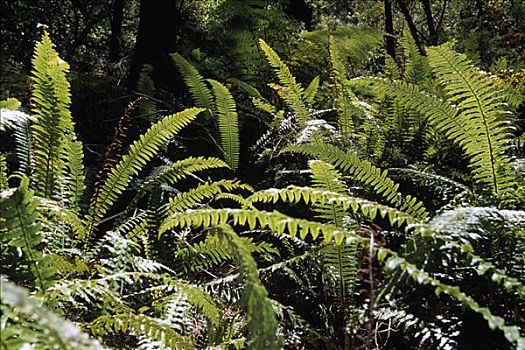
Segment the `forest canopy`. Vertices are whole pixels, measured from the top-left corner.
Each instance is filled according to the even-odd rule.
[[[0,349],[293,349],[362,350],[385,349],[525,349],[525,2],[517,0],[157,0],[20,0],[2,2],[0,21],[0,295]]]

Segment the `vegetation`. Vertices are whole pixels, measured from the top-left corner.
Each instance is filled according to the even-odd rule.
[[[64,6],[52,11],[35,42],[29,75],[26,41],[16,41],[17,27],[2,20],[2,33],[9,43],[2,54],[1,108],[0,197],[1,299],[0,348],[9,349],[525,349],[525,78],[523,47],[524,5],[510,0],[476,0],[476,13],[460,2],[392,0],[361,2],[337,1],[242,1],[158,2],[116,0],[112,2],[57,2]],[[50,10],[49,5],[22,1],[5,6],[9,12],[41,18],[37,9]],[[62,20],[77,32],[58,27]]]

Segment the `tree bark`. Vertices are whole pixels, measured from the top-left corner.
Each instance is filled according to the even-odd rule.
[[[146,63],[153,65],[157,69],[168,66],[170,61],[168,54],[172,51],[178,35],[180,34],[182,26],[182,20],[177,2],[181,0],[140,0],[139,25],[134,53],[131,65],[131,69],[128,82],[128,86],[131,90],[135,88],[142,66]]]
[[[385,34],[386,46],[387,54],[389,54],[394,60],[396,56],[395,41],[393,25],[392,5],[391,0],[384,0],[385,29],[386,35]]]
[[[114,0],[113,3],[112,15],[111,24],[111,33],[109,47],[109,58],[110,62],[116,62],[120,57],[120,39],[122,31],[123,20],[124,14],[125,0]]]
[[[419,36],[418,31],[415,25],[412,17],[407,7],[405,0],[398,0],[396,1],[398,5],[398,6],[406,21],[412,36],[418,48],[419,53],[422,55],[426,55],[426,54],[422,47]]]
[[[437,33],[433,17],[429,0],[422,0],[423,9],[425,14],[428,29],[429,33],[429,44],[432,45],[437,45],[438,41]]]

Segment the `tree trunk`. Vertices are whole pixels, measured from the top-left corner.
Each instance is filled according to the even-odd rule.
[[[125,0],[114,0],[113,3],[112,15],[111,24],[111,33],[109,47],[109,58],[110,62],[115,62],[119,60],[120,56],[120,39],[122,31],[123,20],[124,14]]]
[[[308,5],[305,0],[290,0],[288,5],[285,9],[285,13],[292,18],[304,23],[306,30],[310,31],[312,27],[313,15],[312,9]]]
[[[422,47],[419,36],[418,31],[415,25],[412,17],[409,11],[408,10],[405,0],[396,0],[397,3],[401,12],[403,15],[408,26],[412,36],[416,44],[421,55],[426,55]]]
[[[437,45],[437,41],[438,41],[436,29],[433,17],[429,0],[422,0],[423,9],[425,13],[426,20],[429,33],[429,44],[432,45]]]
[[[168,66],[170,61],[168,54],[172,51],[178,35],[182,27],[182,19],[177,4],[179,0],[140,0],[139,25],[134,53],[131,65],[130,76],[128,82],[128,86],[131,90],[135,88],[142,66],[146,63],[153,65],[157,69]]]
[[[392,7],[391,0],[384,0],[384,4],[385,26],[385,32],[386,48],[387,52],[391,57],[395,59],[396,52],[395,45],[394,31],[393,26],[393,22]]]

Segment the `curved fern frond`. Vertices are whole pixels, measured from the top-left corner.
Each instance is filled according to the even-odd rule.
[[[92,233],[99,221],[117,199],[119,194],[124,191],[133,175],[137,175],[147,162],[154,157],[155,154],[163,144],[177,134],[181,129],[192,121],[204,109],[200,108],[190,108],[178,113],[167,116],[149,128],[147,132],[131,145],[128,154],[124,155],[117,165],[111,169],[105,182],[94,195],[86,218],[88,235]]]
[[[487,322],[491,329],[498,329],[502,331],[508,341],[516,345],[518,349],[525,347],[525,337],[521,336],[519,327],[506,325],[504,319],[498,316],[493,315],[489,309],[480,305],[470,296],[461,291],[459,287],[446,284],[433,277],[427,272],[419,268],[402,257],[393,251],[382,247],[377,250],[377,256],[379,260],[385,262],[387,268],[392,271],[399,270],[407,274],[420,284],[432,286],[437,295],[445,293],[473,311],[481,315]]]
[[[450,101],[458,106],[460,112],[457,117],[459,123],[464,126],[466,132],[462,133],[451,123],[442,127],[446,129],[450,129],[449,133],[453,134],[455,141],[461,145],[469,157],[475,181],[488,187],[494,194],[500,194],[510,190],[516,183],[510,172],[511,163],[505,152],[509,146],[510,135],[505,115],[505,109],[504,99],[494,87],[494,80],[472,67],[465,54],[456,53],[447,44],[436,47],[428,48],[428,57],[430,65],[437,78],[438,82],[442,84]]]
[[[382,170],[376,167],[370,162],[361,160],[354,152],[346,152],[335,146],[323,143],[316,143],[297,146],[289,146],[284,148],[281,152],[294,152],[317,158],[332,164],[346,173],[354,177],[354,180],[358,181],[372,188],[375,192],[383,197],[391,203],[402,210],[413,216],[421,219],[427,217],[427,212],[422,203],[418,202],[416,198],[409,195],[403,197],[398,192],[399,184],[397,184],[389,178],[387,170]]]
[[[73,211],[63,207],[58,203],[54,201],[47,199],[41,199],[38,208],[41,212],[46,214],[49,218],[53,218],[56,220],[56,224],[60,223],[64,223],[70,226],[78,241],[82,240],[86,234],[86,229],[83,220]]]
[[[210,111],[213,110],[214,103],[212,94],[209,88],[207,87],[204,79],[197,69],[178,53],[175,53],[170,55],[177,67],[190,91],[196,107],[204,108]]]
[[[33,68],[32,77],[33,86],[32,99],[32,112],[37,121],[32,125],[32,135],[34,143],[34,160],[35,164],[33,180],[37,195],[52,199],[58,199],[61,192],[59,186],[60,180],[64,177],[66,169],[65,159],[68,142],[74,138],[73,129],[73,122],[69,110],[69,106],[71,102],[69,90],[70,86],[66,78],[69,68],[68,64],[60,59],[46,31],[43,36],[41,41],[37,43],[32,61]]]
[[[295,78],[290,71],[288,67],[280,58],[274,50],[263,40],[259,38],[259,44],[265,55],[269,63],[275,71],[281,85],[271,84],[270,86],[276,90],[283,99],[294,112],[300,125],[304,125],[310,118],[307,109],[303,100],[303,89],[299,83],[297,83]]]
[[[8,179],[7,165],[6,156],[4,153],[0,153],[0,192],[4,192],[3,191],[8,189],[9,188]]]
[[[145,179],[144,184],[145,187],[149,186],[155,183],[173,185],[182,180],[193,173],[217,168],[228,167],[228,165],[223,160],[213,157],[187,157],[187,158],[180,160],[166,166],[162,166],[157,168]]]
[[[21,105],[20,101],[19,101],[15,98],[8,98],[5,100],[0,101],[0,109],[5,109],[13,111],[15,111],[19,109]],[[2,122],[1,126],[3,124],[3,120]]]
[[[236,110],[236,105],[232,95],[224,85],[212,79],[207,79],[212,88],[215,99],[215,110],[217,114],[220,136],[221,146],[227,163],[231,169],[236,170],[238,165],[240,144],[239,140],[238,117]]]
[[[97,336],[101,336],[109,334],[125,333],[145,336],[153,340],[160,341],[164,346],[168,346],[172,349],[195,349],[189,338],[180,334],[176,331],[170,325],[159,319],[142,314],[137,314],[130,312],[121,314],[100,316],[88,325],[92,333]]]
[[[293,218],[277,211],[269,212],[250,209],[189,209],[184,212],[171,214],[162,224],[159,230],[159,235],[176,227],[206,227],[230,224],[249,227],[250,229],[261,228],[268,228],[278,234],[284,234],[286,231],[292,237],[298,235],[303,240],[310,236],[315,240],[321,233],[326,243],[334,240],[340,244],[345,238],[361,240],[360,236],[347,234],[340,229],[332,225],[315,222],[302,219]]]
[[[214,182],[202,184],[195,188],[178,194],[170,198],[169,201],[168,215],[176,212],[180,212],[190,208],[192,208],[199,204],[205,199],[211,199],[224,191],[243,190],[253,191],[252,187],[237,181],[227,180],[222,180]]]
[[[139,115],[147,120],[151,122],[157,122],[157,104],[152,98],[155,94],[156,89],[151,75],[154,69],[153,65],[145,64],[142,68],[139,76],[137,82],[137,90],[140,94],[142,98],[139,99],[138,103],[138,107]]]
[[[407,31],[403,36],[402,40],[400,42],[402,47],[405,60],[404,72],[403,76],[405,81],[412,84],[420,85],[427,81],[426,80],[429,71],[428,62],[426,62],[426,58],[420,54],[419,48],[417,46],[411,34]]]
[[[276,203],[280,201],[293,204],[302,201],[306,204],[327,204],[336,203],[342,207],[343,211],[351,210],[356,213],[359,212],[369,219],[374,220],[378,214],[383,218],[387,218],[392,225],[401,226],[405,224],[413,224],[419,221],[416,218],[404,212],[379,203],[356,197],[345,195],[339,193],[305,187],[290,186],[283,189],[271,189],[259,191],[247,198],[249,202],[254,203],[258,202],[263,203]],[[347,233],[352,237],[355,235]]]

